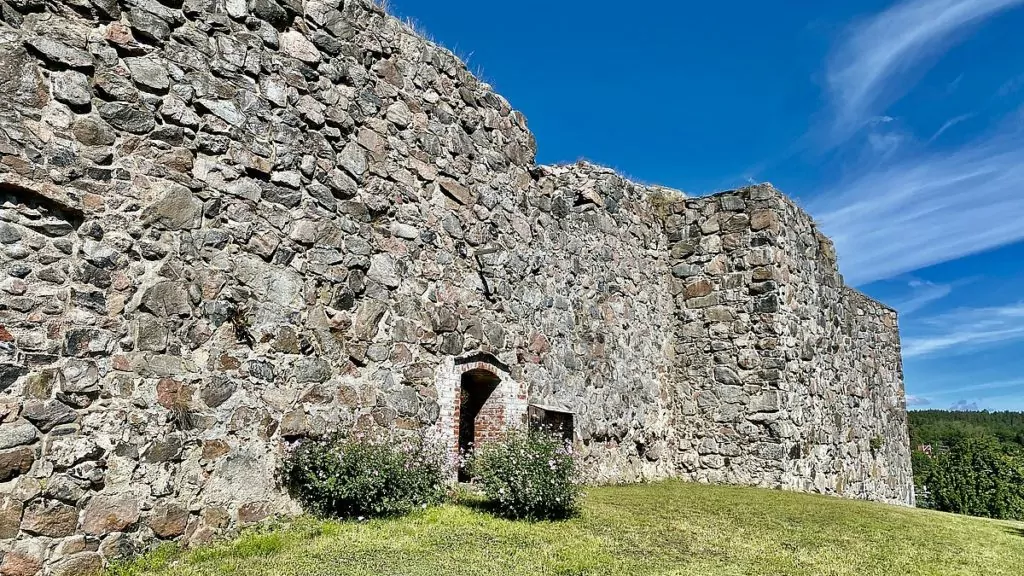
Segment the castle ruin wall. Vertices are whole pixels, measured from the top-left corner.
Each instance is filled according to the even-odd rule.
[[[277,514],[300,513],[274,476],[289,443],[299,438],[353,429],[427,434],[456,451],[460,383],[468,371],[484,370],[498,379],[487,416],[506,427],[525,426],[533,407],[571,415],[572,435],[590,481],[623,482],[673,477],[791,489],[909,504],[913,501],[896,313],[844,286],[830,245],[807,215],[767,184],[700,199],[632,182],[593,164],[535,167],[535,143],[523,116],[452,56],[367,1],[93,0],[85,2],[0,2],[0,574],[77,574],[165,539],[196,544]]]

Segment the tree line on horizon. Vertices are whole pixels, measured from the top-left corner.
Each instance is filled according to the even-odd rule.
[[[956,513],[1005,519],[1024,520],[1024,412],[1011,412],[925,410],[908,412],[908,421],[912,454],[913,473],[918,506]]]

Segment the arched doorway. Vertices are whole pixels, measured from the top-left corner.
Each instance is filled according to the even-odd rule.
[[[447,447],[453,457],[471,450],[475,446],[500,437],[507,428],[527,425],[528,386],[512,377],[509,366],[490,353],[480,351],[461,357],[450,357],[445,359],[436,373],[436,383],[438,394],[439,415],[436,425],[437,436]],[[466,480],[465,474],[459,469],[458,479]]]
[[[505,426],[505,410],[499,394],[494,394],[502,380],[498,375],[488,370],[479,368],[466,371],[461,376],[456,420],[458,428],[458,447],[461,454],[469,455],[475,447],[499,437]],[[459,469],[459,481],[468,481],[469,479],[464,469]]]

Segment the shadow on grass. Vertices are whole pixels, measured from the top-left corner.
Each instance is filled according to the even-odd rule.
[[[1024,527],[1006,527],[1006,530],[1009,534],[1018,536],[1024,538]]]
[[[494,506],[492,502],[481,496],[477,495],[473,495],[468,497],[462,497],[455,501],[457,505],[465,507],[477,512],[498,516],[496,507]]]
[[[548,522],[552,522],[557,523],[571,520],[580,516],[580,510],[578,509],[564,517],[537,518],[521,517],[510,515],[499,506],[481,495],[474,495],[468,497],[464,496],[457,499],[454,503],[458,505],[480,513],[486,514],[498,519],[519,522],[533,523]]]

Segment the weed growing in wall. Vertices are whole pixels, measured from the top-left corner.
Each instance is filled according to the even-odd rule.
[[[872,455],[876,455],[882,449],[884,445],[884,437],[876,435],[870,439],[870,447]]]

